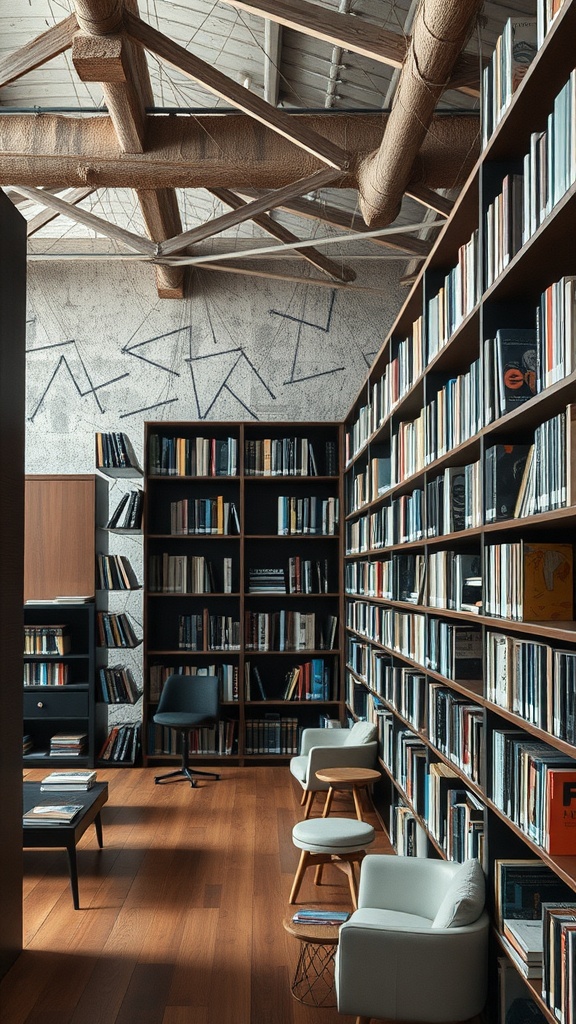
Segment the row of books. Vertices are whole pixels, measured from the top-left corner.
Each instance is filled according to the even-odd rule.
[[[318,650],[332,650],[335,644],[338,620],[336,615],[281,609],[276,612],[261,612],[246,610],[245,615],[245,644],[247,650],[271,651]]]
[[[427,604],[428,608],[473,612],[518,621],[573,620],[573,545],[558,543],[530,543],[523,541],[486,545],[483,566],[480,555],[448,549],[429,552],[425,561],[422,554],[393,554],[390,560],[379,562],[358,562],[349,564],[345,572],[348,593],[360,593],[355,586],[382,587],[381,597],[407,603]],[[360,602],[351,603],[351,627],[355,617],[354,609]],[[367,609],[360,613],[373,616],[374,612]]]
[[[523,158],[522,173],[509,173],[503,178],[501,191],[488,206],[485,217],[485,285],[490,287],[537,228],[546,218],[576,180],[576,155],[573,137],[576,96],[576,70],[570,77],[555,99],[544,129],[532,134],[529,150]]]
[[[111,648],[135,648],[141,642],[137,637],[127,613],[97,612],[97,637],[99,646]]]
[[[514,326],[499,329],[484,342],[482,362],[474,361],[467,372],[451,379],[442,387],[417,420],[402,422],[398,428],[391,461],[355,469],[347,484],[347,508],[355,511],[384,493],[391,486],[476,433],[483,426],[516,409],[541,391],[574,372],[576,368],[576,276],[565,276],[547,287],[542,294],[538,306],[528,317],[537,326]],[[365,406],[362,421],[370,424],[370,407]],[[367,425],[364,445],[371,434]]]
[[[485,614],[517,621],[532,621],[539,622],[552,620],[571,621],[573,617],[573,549],[571,544],[551,543],[532,543],[522,540],[517,542],[487,545],[484,554],[484,600]]]
[[[238,469],[238,440],[234,437],[217,438],[213,437],[179,437],[155,434],[151,434],[149,439],[148,456],[148,470],[150,475],[193,476],[236,476]]]
[[[245,661],[245,701],[277,699],[288,700],[330,700],[332,688],[331,683],[332,673],[330,664],[319,657],[293,666],[286,672],[283,689],[279,690],[275,682],[274,687],[274,697],[270,697],[268,681],[265,686],[258,664],[249,661]]]
[[[142,521],[143,499],[143,492],[137,488],[124,494],[121,498],[106,524],[106,529],[114,530],[140,529]]]
[[[386,365],[382,374],[372,385],[370,404],[361,407],[356,421],[346,434],[346,463],[362,449],[371,434],[376,432],[390,415],[398,403],[419,378],[424,368],[423,347],[423,317],[421,316],[413,323],[411,335],[393,343],[390,362]]]
[[[481,784],[482,755],[484,750],[484,709],[469,698],[445,687],[437,682],[430,682],[427,698],[427,734],[429,739],[437,749],[475,783]]]
[[[270,713],[261,718],[247,719],[245,725],[245,754],[282,754],[293,755],[298,753],[299,745],[299,721],[297,717],[282,716],[277,713]]]
[[[170,503],[170,533],[176,536],[193,534],[236,535],[240,533],[240,523],[237,509],[235,503],[224,499],[223,495],[209,498],[181,499]]]
[[[221,719],[211,725],[191,728],[188,733],[189,752],[191,756],[202,754],[209,755],[229,755],[235,752],[237,722],[231,719]],[[149,726],[148,733],[148,752],[153,755],[173,755],[180,754],[182,740],[179,732],[168,727],[160,726],[152,722]]]
[[[63,655],[69,653],[71,649],[71,638],[66,625],[46,625],[42,626],[24,625],[24,655]]]
[[[263,568],[251,566],[248,570],[248,593],[261,593],[298,594],[328,593],[329,589],[328,572],[328,560],[304,558],[299,555],[289,557],[287,570],[277,567]]]
[[[23,667],[24,679],[24,686],[62,686],[67,684],[69,680],[69,664],[62,662],[53,661],[51,662],[25,662]]]
[[[140,696],[138,689],[130,669],[122,665],[103,666],[98,669],[98,686],[97,699],[107,704],[135,704]]]
[[[390,558],[381,560],[359,560],[345,564],[345,590],[347,594],[382,598],[416,604],[423,604],[425,599],[426,560],[424,554],[408,554],[394,553]]]
[[[136,723],[124,723],[111,728],[98,755],[98,760],[114,763],[134,763],[138,755],[140,743],[140,725]]]
[[[485,448],[483,497],[481,501],[481,463],[449,467],[440,475],[427,482],[425,489],[415,489],[411,494],[403,495],[364,518],[346,523],[347,551],[353,553],[421,539],[424,532],[431,537],[457,532],[487,523],[552,511],[573,504],[576,498],[576,481],[572,470],[573,454],[576,444],[576,405],[570,404],[565,410],[536,427],[532,443],[495,444]]]
[[[216,572],[214,560],[202,556],[181,554],[172,555],[168,551],[160,554],[150,554],[148,562],[148,572],[147,587],[150,592],[161,593],[201,594],[208,593],[232,593],[233,562],[230,556],[223,556],[221,569]]]
[[[126,469],[133,469],[138,473],[142,472],[128,436],[122,432],[96,432],[95,438],[96,450],[96,467],[103,469],[115,468]]]
[[[428,839],[425,831],[411,808],[402,801],[390,803],[389,832],[392,843],[398,854],[402,856],[411,856],[428,857]]]
[[[469,790],[455,769],[441,761],[430,761],[428,749],[422,740],[412,731],[401,727],[395,732],[392,712],[381,711],[378,716],[381,720],[384,761],[390,771],[398,781],[412,808],[416,812],[430,834],[449,859],[461,862],[469,858],[482,856],[484,841],[484,807],[480,800]]]
[[[468,242],[460,246],[458,252],[458,263],[449,271],[437,293],[428,300],[426,315],[426,328],[424,336],[426,344],[426,351],[422,353],[420,360],[426,366],[446,344],[469,313],[473,310],[480,298],[479,252],[478,239],[478,230],[475,230]]]
[[[426,616],[419,612],[407,612],[359,600],[347,602],[346,615],[347,628],[392,651],[396,651],[423,666],[425,662],[426,640]]]
[[[552,856],[574,854],[574,813],[576,805],[576,761],[560,751],[518,729],[493,729],[492,736],[492,801],[505,814],[535,843]]]
[[[484,679],[483,695],[486,699],[560,739],[576,745],[576,651],[554,648],[547,644],[486,630],[484,666],[482,635],[480,629],[431,617],[426,624],[426,651],[420,672],[415,668],[397,664],[392,656],[353,637],[346,637],[346,663],[354,675],[395,709],[417,729],[424,728],[427,712],[426,696],[428,684],[423,673],[425,669],[437,672],[446,678],[463,681]]]
[[[486,637],[485,695],[493,703],[510,711],[552,735],[576,746],[576,651],[553,648],[548,644],[487,630]]]
[[[317,535],[334,535],[337,531],[339,516],[339,499],[333,496],[322,498],[318,496],[303,497],[291,496],[279,496],[277,510],[277,532],[279,536],[288,535],[310,534]]]
[[[285,437],[279,438],[250,439],[245,441],[244,471],[247,476],[333,476],[338,474],[337,448],[335,440],[328,439],[322,444],[305,437]],[[318,449],[322,447],[322,458],[319,457]]]
[[[219,696],[220,702],[226,702],[237,701],[239,696],[238,683],[238,665],[227,663],[204,665],[169,665],[159,663],[149,665],[148,690],[150,703],[156,703],[159,699],[166,679],[172,674],[196,676],[217,676],[219,680]]]
[[[491,59],[483,69],[481,98],[482,144],[484,148],[505,113],[530,64],[536,55],[539,43],[536,18],[509,18],[502,33],[498,38]]]
[[[202,612],[178,616],[178,638],[177,645],[179,649],[197,651],[240,650],[240,622],[231,615],[217,614],[211,614],[205,607]]]
[[[140,589],[139,582],[127,556],[112,554],[97,554],[96,577],[96,584],[98,589],[111,590],[127,590]]]

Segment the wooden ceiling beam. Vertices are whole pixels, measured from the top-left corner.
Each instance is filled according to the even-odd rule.
[[[56,24],[43,33],[13,52],[0,59],[0,87],[5,86],[50,60],[71,47],[74,33],[78,31],[78,24],[75,14],[71,15]]]
[[[270,20],[301,33],[337,46],[398,69],[402,67],[410,42],[410,37],[392,32],[362,18],[330,10],[305,0],[222,0],[227,4],[251,14]],[[478,96],[480,70],[478,58],[465,54],[455,65],[452,81],[445,88],[463,89]]]
[[[182,233],[182,224],[175,189],[158,189],[154,190],[138,189],[137,194],[147,231],[150,237],[158,242]],[[156,266],[156,281],[159,298],[181,299],[184,297],[185,285],[185,273],[184,268],[160,266]]]
[[[168,188],[227,187],[236,190],[247,188],[278,188],[318,171],[318,161],[273,133],[252,118],[239,114],[227,116],[147,117],[146,153],[121,155],[112,122],[106,115],[78,118],[49,114],[0,116],[0,185],[11,186],[14,181],[26,185],[50,187]],[[431,188],[446,188],[465,181],[477,157],[479,146],[479,123],[474,117],[433,117],[427,139],[418,156],[416,181]],[[380,145],[387,115],[292,115],[347,148],[354,156],[355,166],[331,185],[337,188],[357,188],[355,168],[357,162]],[[462,173],[459,182],[453,180],[458,170]]]
[[[282,43],[282,28],[278,23],[267,19],[264,26],[264,101],[275,107],[278,105],[280,89],[280,70]]]
[[[163,252],[161,245],[154,261],[170,265],[192,265],[210,263],[220,260],[256,258],[260,256],[267,258],[278,255],[287,255],[294,249],[302,250],[313,247],[345,244],[351,241],[365,240],[366,235],[351,234],[346,236],[329,236],[292,243],[288,245],[251,247],[239,250],[232,250],[228,253],[222,253],[197,255],[193,252],[182,255],[173,255]],[[392,235],[401,233],[401,228],[388,227],[375,229],[370,233],[374,236],[381,234]],[[442,220],[429,225],[423,222],[406,225],[407,230],[417,230],[443,224]],[[390,253],[379,257],[383,260],[406,260],[407,254],[394,254]],[[410,258],[416,260],[417,256]]]
[[[212,219],[206,223],[158,244],[158,256],[166,256],[176,253],[189,246],[253,218],[257,215],[273,209],[283,201],[331,183],[338,177],[338,171],[327,168],[308,177],[300,179],[283,188],[266,193],[260,198],[244,205],[240,208]]]
[[[139,0],[75,0],[77,16],[83,32],[75,35],[72,52],[72,60],[81,80],[97,82],[101,85],[106,103],[122,153],[143,153],[145,149],[146,119],[145,107],[153,105],[153,91],[143,48],[123,34],[115,34],[121,28],[125,9],[137,16]],[[136,189],[148,235],[155,243],[181,233],[182,225],[175,191],[171,189]],[[158,267],[156,271],[157,290],[160,298],[184,298],[184,271],[178,268]]]
[[[332,279],[344,282],[355,280],[356,274],[352,269],[336,262],[325,256],[315,248],[311,248],[295,254],[306,260],[329,275]],[[266,214],[253,216],[252,220],[270,235],[287,244],[298,243],[302,241],[290,231],[276,222]],[[234,193],[226,189],[210,189],[211,194],[225,204],[230,206],[234,209],[241,209],[247,205],[245,201]]]
[[[299,198],[282,204],[278,209],[297,216],[326,223],[339,228],[357,233],[364,233],[369,230],[360,216],[355,213],[350,214],[343,210],[321,201]],[[423,240],[406,235],[398,234],[389,238],[383,237],[369,239],[373,244],[395,249],[418,256],[427,256],[431,249],[431,244]],[[239,188],[238,192],[250,198],[256,197],[261,194],[260,190]]]
[[[42,212],[38,214],[27,222],[27,237],[29,238],[61,214],[52,209],[45,208]],[[72,205],[76,205],[97,190],[89,187],[72,190],[66,197],[66,202]]]
[[[292,117],[273,107],[254,93],[240,85],[179,45],[127,10],[124,20],[126,30],[131,38],[179,71],[197,82],[208,91],[222,98],[260,122],[273,131],[329,166],[344,171],[350,162],[347,152],[302,124],[295,123]]]
[[[105,236],[122,242],[137,252],[147,255],[155,255],[157,251],[157,245],[150,240],[111,223],[87,211],[81,210],[52,194],[41,189],[17,185],[13,186],[14,190],[44,206],[51,208],[75,221]]]
[[[406,195],[422,205],[447,218],[449,217],[454,206],[453,201],[440,195],[433,190],[421,185],[409,185],[406,190]]]
[[[130,63],[130,54],[128,50],[128,42],[123,36],[92,36],[77,33],[74,39],[72,50],[72,60],[77,73],[83,82],[98,82],[103,88],[104,99],[114,126],[122,152],[139,153],[144,152],[144,141],[146,114],[139,92],[135,85]]]

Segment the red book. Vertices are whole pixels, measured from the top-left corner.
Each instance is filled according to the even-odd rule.
[[[570,768],[551,768],[547,769],[546,788],[546,851],[552,855],[576,855],[576,769]]]

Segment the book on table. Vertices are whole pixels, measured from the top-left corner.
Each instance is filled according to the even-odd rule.
[[[302,908],[294,913],[292,919],[293,923],[308,924],[335,925],[339,925],[345,922],[350,916],[350,912],[334,910],[324,910],[312,908]]]
[[[83,809],[81,804],[48,804],[44,805],[36,805],[23,814],[23,825],[50,824],[68,824],[72,822],[79,812]]]
[[[96,770],[73,770],[67,771],[63,770],[52,772],[41,780],[40,791],[86,791],[92,788],[96,780]]]

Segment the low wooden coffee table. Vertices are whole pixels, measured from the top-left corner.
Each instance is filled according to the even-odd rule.
[[[23,825],[23,848],[66,848],[68,857],[70,880],[74,908],[79,910],[78,878],[76,848],[78,841],[92,823],[94,823],[99,847],[103,846],[102,826],[100,812],[108,797],[108,786],[107,782],[97,783],[89,790],[77,793],[68,791],[41,792],[40,783],[23,782],[23,813],[38,805],[67,804],[82,804],[82,809],[70,824],[49,825],[41,822],[33,825]]]
[[[338,790],[352,790],[357,819],[363,821],[360,797],[360,790],[380,778],[380,772],[370,769],[353,767],[343,768],[329,768],[316,771],[316,777],[321,781],[330,783],[322,816],[326,818],[329,814],[334,792]]]
[[[300,950],[291,988],[292,995],[304,1004],[317,1007],[332,1007],[336,1005],[334,990],[334,959],[339,936],[339,925],[296,923],[291,920],[296,909],[292,906],[287,913],[283,923],[285,930],[300,941]],[[323,905],[322,910],[330,909]]]

